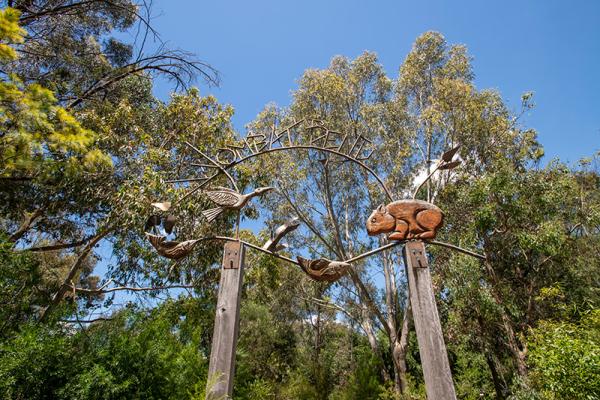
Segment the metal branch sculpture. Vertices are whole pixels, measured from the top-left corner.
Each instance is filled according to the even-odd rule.
[[[443,246],[484,260],[484,256],[456,246],[433,240],[443,223],[444,215],[436,205],[415,199],[421,188],[428,183],[436,171],[453,169],[462,162],[456,158],[458,146],[443,153],[433,169],[428,168],[428,176],[418,185],[411,200],[396,200],[377,173],[365,164],[375,150],[373,141],[359,133],[345,134],[328,129],[319,121],[303,119],[279,131],[251,133],[235,143],[217,149],[214,155],[206,154],[189,142],[184,143],[195,152],[196,159],[188,164],[197,168],[195,175],[166,181],[181,186],[185,193],[172,202],[153,203],[156,212],[146,221],[146,236],[161,256],[176,260],[180,260],[191,253],[199,241],[225,241],[221,274],[221,281],[208,377],[226,377],[210,390],[209,398],[231,396],[237,335],[236,326],[239,320],[239,306],[246,247],[299,266],[313,281],[333,283],[349,273],[354,263],[401,244],[405,245],[404,256],[408,276],[413,313],[420,349],[424,346],[423,337],[431,337],[432,328],[437,341],[431,344],[435,351],[421,354],[428,360],[423,366],[428,397],[442,398],[432,391],[431,378],[446,377],[444,393],[453,395],[454,391],[447,359],[441,367],[432,369],[431,355],[446,354],[437,313],[423,239],[431,244]],[[241,193],[234,178],[229,171],[238,165],[256,157],[275,152],[292,150],[309,152],[314,150],[340,160],[353,162],[362,168],[375,179],[390,202],[373,211],[366,223],[368,235],[386,233],[391,242],[343,261],[297,257],[297,261],[276,252],[286,247],[281,242],[284,236],[298,228],[299,224],[297,217],[278,227],[267,242],[262,247],[240,239],[239,234],[241,209],[252,199],[274,189],[270,187],[263,187],[246,194]],[[209,223],[227,210],[237,210],[236,237],[214,236],[180,242],[166,240],[165,236],[158,235],[158,226],[162,226],[165,233],[172,233],[176,219],[166,214],[173,205],[182,202],[201,190],[216,206],[201,212]],[[206,190],[207,185],[220,176],[226,176],[233,188],[218,187]],[[295,212],[302,218],[302,212],[288,199]],[[325,240],[315,228],[309,227],[326,245]]]

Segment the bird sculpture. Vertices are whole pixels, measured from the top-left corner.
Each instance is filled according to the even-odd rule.
[[[170,235],[173,231],[174,227],[176,223],[176,218],[172,215],[167,215],[163,217],[158,215],[154,214],[147,219],[145,226],[145,232],[149,232],[158,233],[157,227],[162,226],[165,232]]]
[[[350,263],[339,261],[334,261],[322,258],[314,260],[297,257],[299,263],[304,272],[312,279],[316,281],[334,282],[338,280],[348,272],[351,267]]]
[[[166,241],[166,237],[152,234],[146,232],[146,235],[153,246],[161,256],[175,260],[179,260],[190,254],[194,247],[200,240],[189,240],[181,242],[175,241]]]
[[[239,210],[245,206],[253,197],[261,195],[275,188],[269,187],[264,187],[258,188],[252,192],[244,195],[237,192],[231,189],[222,187],[217,187],[216,189],[205,192],[209,199],[215,203],[219,207],[217,207],[202,211],[202,213],[209,222],[211,222],[221,214],[224,210]]]
[[[288,246],[285,244],[278,244],[284,236],[293,231],[299,227],[300,223],[297,217],[295,217],[290,220],[279,226],[274,232],[271,239],[266,242],[263,246],[263,249],[270,251],[275,253],[282,250]]]

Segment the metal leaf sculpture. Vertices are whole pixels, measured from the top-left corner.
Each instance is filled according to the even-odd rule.
[[[160,216],[156,215],[151,215],[147,220],[144,227],[145,232],[149,232],[161,223],[161,219]]]
[[[176,223],[176,218],[172,215],[168,215],[164,217],[161,217],[157,215],[151,215],[147,220],[144,227],[145,232],[151,232],[158,233],[157,227],[162,225],[162,226],[167,234],[171,234]]]
[[[151,205],[161,211],[165,211],[164,212],[168,211],[171,207],[171,202],[158,202],[156,203],[152,203]]]
[[[164,229],[167,234],[171,234],[176,223],[176,217],[172,215],[168,215],[162,219],[162,224]]]
[[[459,160],[455,160],[457,161],[448,162],[439,166],[438,169],[441,170],[449,170],[454,168],[461,164],[461,161]]]
[[[460,145],[457,145],[457,146],[447,151],[442,154],[441,158],[444,162],[448,162],[452,161],[453,158],[455,154],[456,154],[460,147]]]
[[[296,217],[279,226],[275,231],[272,238],[265,243],[262,248],[269,251],[274,252],[280,251],[287,246],[283,244],[280,245],[279,243],[284,236],[298,228],[300,224],[299,219]]]
[[[312,279],[316,281],[335,282],[345,275],[351,267],[351,264],[340,261],[334,261],[322,258],[314,260],[297,257],[299,263],[304,272]]]

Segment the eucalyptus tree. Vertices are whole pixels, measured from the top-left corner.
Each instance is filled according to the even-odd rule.
[[[102,99],[118,94],[119,83],[129,77],[144,73],[148,76],[161,76],[173,80],[176,86],[186,88],[199,75],[211,83],[218,83],[217,73],[210,65],[195,58],[192,54],[166,46],[160,39],[160,34],[151,25],[152,13],[151,2],[128,0],[97,0],[87,1],[65,0],[50,0],[22,1],[16,0],[1,2],[20,12],[19,24],[28,31],[27,39],[16,47],[21,56],[19,61],[7,67],[4,72],[16,73],[27,82],[32,81],[43,85],[54,91],[61,104],[70,108],[77,108],[92,99]],[[115,36],[133,38],[129,42]]]
[[[541,319],[553,317],[543,296],[555,287],[570,288],[564,299],[581,309],[593,308],[598,300],[590,289],[596,284],[588,278],[596,275],[597,264],[593,255],[597,245],[597,172],[588,166],[570,169],[557,162],[541,167],[543,148],[537,141],[536,132],[522,127],[521,116],[533,107],[531,94],[524,93],[520,110],[510,110],[497,92],[490,90],[479,91],[473,86],[468,57],[463,47],[455,47],[443,53],[444,40],[438,35],[426,34],[419,38],[402,67],[398,88],[409,107],[411,130],[417,133],[416,142],[421,158],[420,170],[429,170],[433,162],[431,148],[460,145],[461,167],[436,178],[428,188],[417,194],[436,202],[446,212],[445,226],[442,235],[447,241],[482,252],[487,259],[483,262],[467,259],[463,256],[435,249],[434,256],[437,280],[442,310],[447,310],[449,335],[460,348],[466,344],[470,351],[483,357],[479,367],[487,367],[497,398],[507,397],[515,375],[518,381],[527,382],[527,346],[529,330]],[[585,268],[578,263],[586,258]]]
[[[269,130],[303,118],[317,118],[337,131],[363,135],[376,145],[376,154],[368,162],[384,179],[396,198],[417,196],[433,202],[446,187],[458,179],[472,183],[505,162],[523,171],[543,154],[532,131],[519,128],[519,115],[508,110],[498,93],[488,90],[479,91],[474,85],[470,59],[463,45],[449,46],[439,33],[427,32],[418,38],[400,69],[396,81],[388,78],[372,53],[366,53],[351,61],[342,57],[335,57],[328,68],[322,70],[308,69],[300,80],[291,105],[283,110],[272,106],[265,109],[249,127],[253,130]],[[294,243],[297,249],[308,248],[313,255],[347,260],[373,243],[365,236],[364,225],[368,213],[380,203],[388,200],[363,171],[336,157],[310,154],[280,156],[275,169],[263,169],[281,177],[281,197],[270,205],[275,218],[293,214],[300,216],[306,227],[305,238]],[[376,330],[385,332],[393,360],[396,391],[407,389],[406,368],[407,337],[410,323],[401,261],[396,253],[384,253],[377,264],[357,264],[348,278],[326,293],[347,317],[358,322],[368,338],[375,354],[383,354]],[[433,171],[437,157],[444,151],[459,144],[462,168],[452,171],[438,171],[425,187],[415,193],[423,175]],[[451,233],[457,221],[451,216],[440,236],[456,239]],[[374,275],[380,271],[384,278],[383,291],[379,290]],[[530,108],[529,97],[525,97],[521,113]],[[439,291],[446,290],[443,282],[437,281]],[[457,244],[479,245],[460,239]],[[508,337],[512,337],[508,323],[505,327]],[[445,198],[444,208],[451,199]]]
[[[368,173],[353,164],[331,156],[309,152],[309,154],[288,154],[280,156],[274,163],[278,168],[267,170],[279,179],[281,197],[271,204],[274,218],[280,219],[284,216],[297,215],[304,222],[305,234],[294,243],[296,249],[307,249],[314,256],[346,260],[359,253],[370,245],[362,223],[376,204],[385,200],[381,188],[368,181]],[[294,93],[294,101],[288,109],[267,108],[250,126],[251,130],[271,129],[275,125],[281,128],[295,120],[313,118],[321,120],[332,129],[357,136],[361,135],[379,145],[392,136],[394,141],[405,145],[395,147],[394,151],[384,145],[373,159],[376,171],[392,165],[399,170],[403,167],[394,162],[411,149],[402,135],[391,135],[391,127],[400,126],[402,113],[395,113],[399,107],[393,100],[393,82],[387,77],[373,54],[365,53],[353,61],[340,57],[334,58],[326,70],[307,70],[300,80],[299,88]],[[368,271],[359,264],[357,269],[352,271],[349,279],[343,279],[337,289],[330,287],[320,294],[306,296],[318,306],[332,307],[359,325],[366,334],[375,354],[384,354],[376,334],[379,327],[386,332],[393,347],[400,341],[398,321],[402,321],[402,308],[398,304],[398,293],[391,274],[387,274],[391,294],[382,308],[380,296]],[[404,368],[401,357],[395,368],[399,390]],[[401,179],[392,179],[390,184],[397,184]],[[389,373],[385,368],[382,372],[389,380]],[[325,300],[329,298],[337,298],[337,302]]]
[[[483,263],[474,263],[457,256],[437,254],[444,262],[440,272],[445,278],[450,295],[448,299],[450,310],[449,328],[462,343],[468,343],[470,348],[486,356],[482,362],[489,365],[498,397],[506,397],[511,390],[513,377],[526,386],[530,368],[534,367],[533,376],[537,375],[535,363],[531,364],[528,358],[531,333],[544,321],[568,320],[577,321],[598,307],[597,280],[599,264],[595,255],[598,251],[598,173],[588,167],[570,169],[556,161],[543,168],[520,170],[508,165],[498,165],[497,170],[486,174],[476,182],[458,180],[452,188],[446,188],[440,199],[453,216],[449,222],[455,227],[451,235],[465,244],[479,245],[488,259]]]
[[[167,105],[152,96],[152,80],[157,74],[174,79],[176,85],[187,85],[199,74],[215,84],[216,76],[210,67],[179,51],[172,51],[161,45],[148,53],[147,46],[152,35],[158,38],[149,23],[149,10],[131,1],[104,2],[46,1],[27,2],[13,1],[7,15],[18,38],[8,38],[10,47],[16,56],[2,59],[3,85],[12,90],[3,91],[3,102],[7,127],[20,134],[26,146],[10,146],[7,135],[2,139],[3,150],[15,148],[23,155],[33,154],[36,168],[15,170],[15,163],[3,162],[1,198],[2,227],[15,251],[28,251],[37,255],[48,278],[41,290],[47,299],[41,302],[43,319],[70,292],[81,290],[81,295],[100,295],[95,284],[101,283],[90,274],[97,259],[94,249],[101,243],[113,242],[117,253],[117,264],[108,272],[125,287],[137,278],[162,286],[180,279],[185,268],[180,265],[163,269],[171,271],[168,276],[151,261],[139,229],[144,223],[141,216],[150,214],[149,204],[174,189],[163,181],[165,174],[181,167],[190,151],[181,147],[184,138],[200,148],[214,145],[232,136],[230,121],[232,109],[218,104],[214,98],[200,96],[197,91],[174,96]],[[109,38],[114,32],[134,29],[138,23],[140,42],[128,43]],[[182,232],[196,228],[181,216],[179,228]],[[20,99],[27,102],[29,108],[13,106]],[[44,132],[43,142],[38,146],[35,141],[40,132]],[[20,163],[30,162],[22,155]]]

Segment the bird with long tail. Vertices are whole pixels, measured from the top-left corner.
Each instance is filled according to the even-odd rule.
[[[224,210],[241,210],[254,197],[259,196],[274,189],[271,187],[264,187],[258,188],[252,192],[247,194],[242,194],[228,188],[222,187],[218,187],[214,190],[206,191],[205,193],[210,200],[215,203],[218,207],[213,208],[202,211],[202,213],[207,220],[211,222],[219,216]]]

